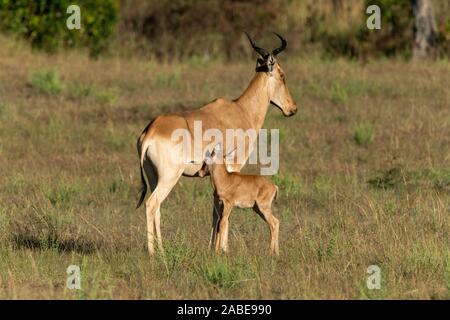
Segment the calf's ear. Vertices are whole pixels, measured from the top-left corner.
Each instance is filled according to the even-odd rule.
[[[212,164],[212,158],[214,155],[214,149],[211,153],[208,149],[205,153],[205,158],[204,160],[205,164]]]

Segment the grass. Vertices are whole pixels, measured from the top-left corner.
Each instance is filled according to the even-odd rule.
[[[80,83],[75,83],[71,85],[70,90],[70,95],[75,99],[81,99],[91,97],[95,95],[96,93],[96,89],[95,87],[88,84]]]
[[[374,137],[374,127],[372,124],[368,123],[360,123],[362,124],[358,124],[354,130],[354,135],[353,135],[355,143],[360,146],[367,146],[373,141]]]
[[[57,73],[53,70],[46,71],[37,71],[32,73],[31,78],[31,85],[42,92],[48,94],[55,94],[59,93],[63,90],[63,86],[59,78]]]
[[[80,54],[50,56],[33,52],[25,47],[12,50],[14,43],[2,38],[0,58],[6,66],[0,76],[0,298],[77,299],[161,299],[165,298],[226,299],[449,299],[450,253],[449,179],[450,95],[445,85],[450,69],[448,61],[428,62],[421,64],[393,60],[372,61],[364,66],[343,60],[332,62],[306,58],[282,61],[290,90],[301,108],[295,117],[285,119],[276,108],[269,108],[265,128],[280,128],[280,172],[271,178],[281,188],[273,212],[280,220],[280,258],[268,256],[269,236],[266,224],[250,210],[233,210],[230,222],[230,252],[228,256],[217,256],[208,251],[212,200],[212,192],[208,179],[182,178],[161,207],[162,234],[167,257],[148,258],[146,247],[146,230],[144,209],[134,210],[139,186],[139,173],[135,142],[142,130],[156,114],[196,108],[218,96],[234,98],[242,92],[253,74],[254,60],[223,64],[215,61],[161,64],[156,71],[146,60],[111,58],[91,60]],[[68,265],[81,266],[81,290],[71,291],[65,287]],[[366,288],[367,268],[378,264],[382,273],[381,290],[370,290]],[[35,72],[38,64],[53,72]],[[33,77],[31,90],[27,85]]]
[[[8,106],[5,104],[0,103],[0,119],[6,115],[8,111]]]
[[[155,85],[159,87],[168,88],[174,88],[172,89],[178,88],[181,82],[181,71],[178,69],[176,69],[171,72],[167,73],[157,73],[155,79]]]
[[[250,267],[244,262],[235,261],[231,262],[226,258],[225,258],[219,256],[212,259],[212,261],[208,261],[197,270],[198,276],[204,281],[207,286],[211,286],[217,290],[226,297],[226,292],[233,288],[238,287],[248,281],[255,281],[256,279],[254,274]]]

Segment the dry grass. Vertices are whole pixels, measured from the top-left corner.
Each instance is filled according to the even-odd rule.
[[[218,96],[234,98],[243,90],[252,74],[254,61],[231,64],[195,61],[170,65],[159,65],[153,61],[110,59],[94,61],[75,53],[48,56],[30,52],[27,47],[1,37],[0,60],[0,298],[150,298],[266,298],[270,299],[317,298],[357,299],[362,298],[401,298],[448,299],[450,286],[450,93],[448,89],[449,61],[415,64],[397,61],[380,61],[362,65],[344,60],[324,61],[315,59],[283,61],[289,86],[301,109],[297,117],[285,118],[276,110],[271,109],[264,127],[281,129],[281,168],[274,180],[279,185],[281,194],[275,205],[275,213],[281,219],[280,258],[275,260],[267,256],[269,237],[266,225],[250,211],[234,211],[231,218],[230,255],[218,257],[207,251],[211,206],[211,192],[208,180],[183,178],[162,207],[162,231],[168,259],[149,259],[146,251],[144,210],[134,210],[139,180],[135,141],[141,130],[154,115],[167,111],[194,108]],[[74,292],[65,288],[66,268],[71,264],[80,265],[82,274],[82,289]],[[54,69],[59,90],[44,92],[32,80],[34,75]],[[378,264],[382,271],[382,290],[366,289],[367,266]],[[355,130],[367,126],[371,127],[371,137],[358,145]]]

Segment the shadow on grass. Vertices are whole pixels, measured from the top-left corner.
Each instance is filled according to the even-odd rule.
[[[55,249],[59,252],[73,252],[83,254],[92,254],[96,252],[102,248],[104,244],[99,241],[93,241],[81,238],[79,239],[59,239],[58,237],[50,235],[44,238],[32,235],[22,234],[17,234],[10,238],[14,249],[29,249],[39,251],[43,251],[51,249]]]

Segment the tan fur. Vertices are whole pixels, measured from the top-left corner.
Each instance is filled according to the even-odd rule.
[[[215,251],[222,250],[227,253],[228,247],[228,222],[232,208],[236,206],[242,208],[251,208],[263,218],[267,223],[269,227],[271,236],[270,247],[270,252],[279,255],[278,237],[279,229],[279,221],[272,213],[272,203],[277,194],[278,188],[270,180],[263,176],[253,175],[246,175],[234,172],[232,173],[227,172],[224,163],[217,163],[217,156],[213,155],[208,166],[215,195],[223,203],[223,208],[222,215],[218,218],[217,232],[215,242]]]
[[[174,114],[165,114],[157,117],[146,128],[139,138],[137,145],[141,163],[141,179],[144,183],[140,202],[143,202],[148,186],[152,194],[145,201],[147,221],[148,249],[150,254],[154,254],[154,247],[153,243],[155,232],[159,247],[162,251],[162,243],[160,231],[160,206],[182,175],[191,176],[203,176],[202,165],[204,159],[194,159],[193,154],[188,154],[178,142],[170,140],[174,130],[181,128],[188,130],[193,137],[194,121],[202,121],[203,131],[210,128],[214,128],[220,130],[225,138],[225,129],[254,129],[258,131],[263,126],[269,103],[273,102],[280,108],[285,116],[291,116],[297,112],[297,108],[286,86],[283,71],[277,63],[272,72],[257,72],[245,92],[237,99],[232,101],[220,98],[197,110]],[[214,245],[216,223],[220,209],[219,202],[215,198],[213,212],[213,219],[210,246]],[[240,171],[245,163],[240,164],[228,164],[227,169],[232,172]],[[250,156],[252,142],[245,149],[245,161]],[[208,143],[203,143],[202,158],[205,153]],[[170,159],[178,159],[176,163]],[[182,159],[182,163],[178,161]]]

